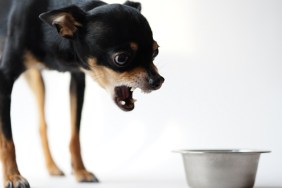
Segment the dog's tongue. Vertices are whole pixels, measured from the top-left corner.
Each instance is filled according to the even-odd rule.
[[[120,86],[115,88],[115,101],[118,107],[125,111],[130,111],[134,109],[134,103],[132,97],[132,93],[131,88],[124,86]]]

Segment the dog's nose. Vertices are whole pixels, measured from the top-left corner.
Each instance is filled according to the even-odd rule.
[[[158,75],[155,76],[150,78],[149,79],[149,84],[151,88],[151,89],[156,90],[160,88],[161,87],[165,80],[162,76]]]

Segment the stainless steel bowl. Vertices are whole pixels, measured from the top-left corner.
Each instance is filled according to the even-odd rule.
[[[230,150],[185,150],[175,151],[182,154],[185,168],[186,176],[189,187],[194,188],[251,188],[254,186],[256,174],[260,156],[260,154],[264,153],[268,153],[271,151],[246,150],[234,149]]]

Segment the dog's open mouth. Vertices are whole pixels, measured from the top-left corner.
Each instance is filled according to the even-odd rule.
[[[118,107],[123,110],[126,111],[130,111],[134,109],[134,104],[135,100],[132,97],[134,89],[130,87],[124,86],[118,86],[117,88],[116,86],[114,90],[115,92],[114,100]]]

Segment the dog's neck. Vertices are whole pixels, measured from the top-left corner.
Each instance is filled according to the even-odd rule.
[[[48,28],[48,25],[44,33],[44,42],[43,40],[45,50],[44,48],[45,53],[43,59],[47,68],[57,70],[62,72],[76,70],[81,61],[79,57],[77,56],[76,51],[73,44],[73,41],[59,36],[56,31],[52,28]]]

